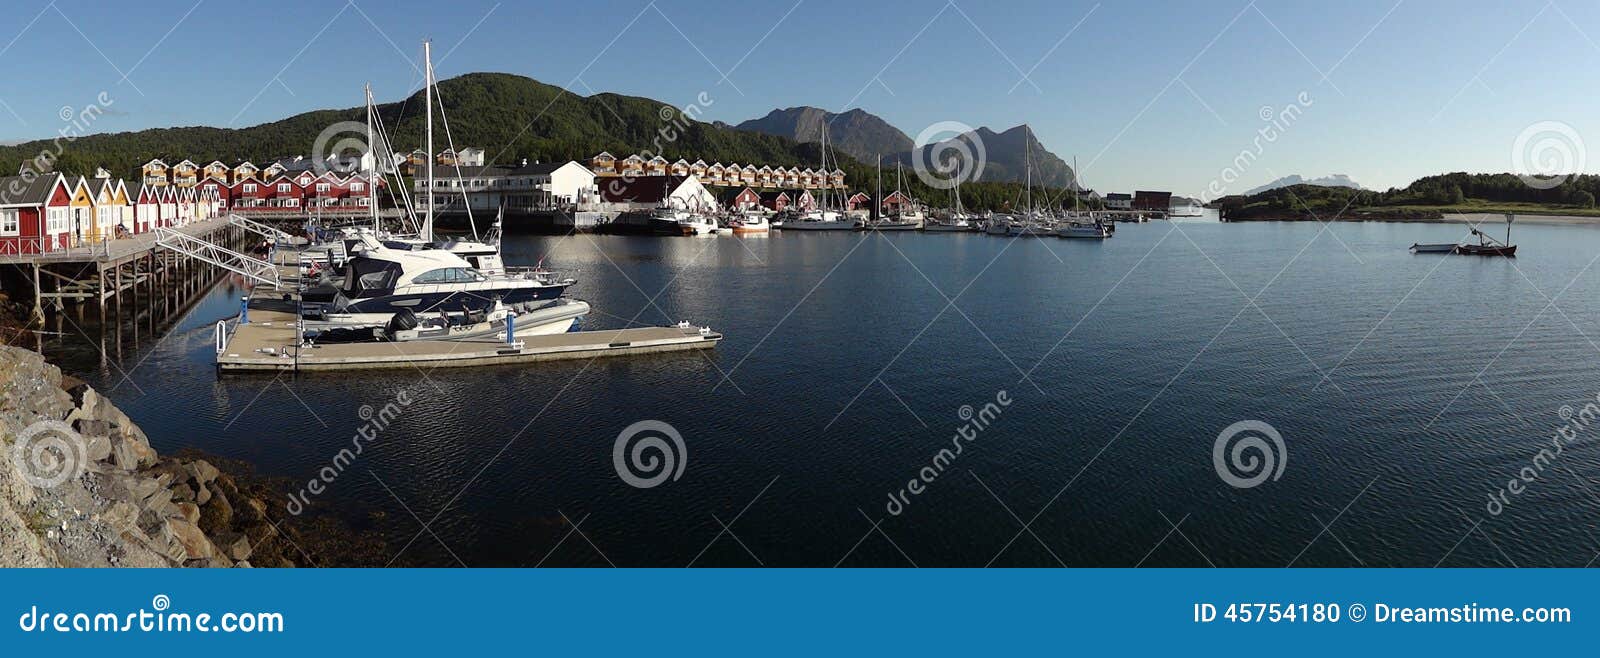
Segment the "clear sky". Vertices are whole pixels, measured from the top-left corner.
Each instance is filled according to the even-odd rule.
[[[1236,192],[1283,175],[1347,174],[1370,189],[1404,185],[1420,176],[1448,171],[1508,171],[1517,137],[1539,121],[1559,121],[1600,147],[1600,118],[1594,98],[1600,63],[1600,7],[1593,2],[1461,2],[1434,0],[1096,2],[1079,0],[1025,2],[809,0],[750,1],[636,0],[567,2],[339,0],[76,2],[8,0],[0,33],[0,141],[51,136],[63,126],[62,108],[80,109],[104,92],[111,103],[92,132],[189,125],[248,126],[312,109],[359,106],[361,84],[371,82],[380,101],[397,100],[420,86],[414,67],[423,38],[433,38],[441,78],[477,71],[517,72],[583,95],[608,90],[687,105],[704,90],[713,101],[703,118],[738,122],[783,106],[814,105],[837,111],[860,106],[913,135],[940,121],[1004,128],[1027,122],[1051,151],[1080,163],[1085,184],[1101,190],[1162,189],[1197,195],[1257,138],[1264,106],[1279,112],[1303,92],[1311,102],[1227,187]]]

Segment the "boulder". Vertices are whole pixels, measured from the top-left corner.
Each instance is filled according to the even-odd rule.
[[[168,518],[165,523],[183,549],[186,559],[205,559],[218,557],[220,554],[210,540],[200,529],[197,525],[183,518]]]
[[[193,524],[198,524],[201,518],[201,514],[199,506],[191,502],[177,502],[175,506],[183,518]]]
[[[191,474],[196,481],[202,484],[206,484],[210,483],[216,479],[220,473],[219,469],[202,459],[198,459],[185,465],[186,470]]]
[[[196,483],[195,488],[195,502],[201,505],[207,504],[212,499],[212,494],[209,489],[200,483]]]
[[[218,532],[227,530],[232,527],[234,516],[234,509],[228,499],[220,494],[214,494],[208,503],[201,507],[201,519],[198,525],[210,532]]]

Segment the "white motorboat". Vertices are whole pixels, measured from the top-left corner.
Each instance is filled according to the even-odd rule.
[[[1111,237],[1111,233],[1107,226],[1099,222],[1088,223],[1080,222],[1068,222],[1056,227],[1054,233],[1057,237],[1066,238],[1089,239],[1103,239]]]
[[[497,303],[511,305],[559,298],[575,280],[540,268],[502,268],[498,273],[490,274],[476,269],[464,258],[446,250],[428,249],[415,251],[395,249],[369,243],[345,263],[341,284],[328,303],[309,305],[304,314],[310,319],[346,325],[373,326],[386,324],[396,313],[406,310],[419,315],[435,313],[467,315],[486,312]]]

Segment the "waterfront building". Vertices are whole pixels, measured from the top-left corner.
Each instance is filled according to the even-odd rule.
[[[742,211],[755,209],[762,206],[762,196],[753,189],[748,187],[741,188],[729,188],[725,189],[719,199],[723,208],[733,211]]]
[[[226,183],[230,172],[230,168],[220,161],[214,160],[201,169],[201,174],[202,180],[212,180]]]
[[[686,176],[690,174],[690,164],[684,159],[680,159],[670,165],[668,170],[671,176]]]
[[[668,174],[669,163],[664,157],[657,155],[646,161],[645,174],[652,176],[663,176]]]
[[[136,234],[146,233],[159,225],[159,200],[156,186],[149,184],[142,184],[136,196],[134,210],[134,224],[133,229]]]
[[[857,211],[869,209],[871,204],[871,197],[863,192],[856,192],[847,199],[845,203],[845,209],[848,211]]]
[[[633,178],[619,177],[611,178],[599,184],[600,199],[612,209],[624,212],[633,211],[645,211],[668,205],[677,208],[705,210],[715,208],[717,200],[695,176],[642,176]]]
[[[435,212],[484,212],[492,214],[505,207],[508,213],[518,213],[594,203],[599,197],[595,173],[576,161],[531,164],[525,162],[515,167],[482,166],[476,167],[435,167],[434,172]],[[418,176],[412,178],[414,197],[425,204],[426,177]],[[364,190],[364,181],[352,184],[350,194],[355,196],[357,184]]]
[[[1132,195],[1124,193],[1108,193],[1105,197],[1105,205],[1107,209],[1114,210],[1130,210],[1132,207]]]
[[[67,227],[70,199],[62,174],[51,173],[37,176],[17,176],[0,178],[0,254],[33,254],[49,252],[66,246]]]
[[[792,199],[787,193],[780,191],[767,191],[760,194],[761,201],[761,205],[766,208],[775,212],[780,212],[786,209],[790,204]]]
[[[171,184],[178,187],[191,188],[198,184],[200,167],[190,160],[186,159],[172,166],[169,174]]]
[[[163,186],[169,184],[168,175],[168,167],[161,159],[157,158],[149,161],[141,167],[141,173],[142,183],[146,185]]]
[[[603,152],[594,156],[590,161],[590,168],[596,175],[603,176],[614,175],[617,173],[616,164],[616,158],[608,152]]]
[[[1172,193],[1159,191],[1135,191],[1131,206],[1133,210],[1160,212],[1167,212],[1171,205]]]

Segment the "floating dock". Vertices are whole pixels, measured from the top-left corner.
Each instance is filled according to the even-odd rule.
[[[480,341],[427,341],[348,343],[302,346],[298,345],[295,312],[271,308],[285,305],[258,293],[248,312],[248,322],[235,325],[230,332],[219,326],[217,365],[221,371],[327,371],[431,367],[460,367],[641,354],[713,348],[722,338],[721,334],[694,327],[655,327],[575,332],[524,338],[516,344]]]

